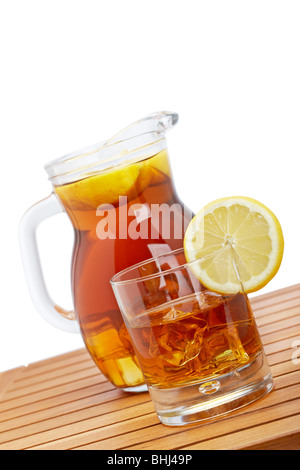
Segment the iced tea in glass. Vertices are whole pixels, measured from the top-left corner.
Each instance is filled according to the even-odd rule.
[[[200,283],[194,274],[193,267],[198,262],[186,263],[183,250],[179,249],[127,269],[113,277],[112,284],[152,398],[160,420],[166,425],[180,425],[205,419],[215,418],[247,404],[263,396],[273,388],[273,380],[265,356],[249,300],[243,292],[242,285],[238,291],[228,295],[222,295],[207,289]]]

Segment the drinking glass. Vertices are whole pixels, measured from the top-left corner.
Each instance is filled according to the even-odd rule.
[[[111,281],[112,287],[124,319],[158,416],[162,423],[166,425],[176,426],[219,417],[248,404],[270,392],[274,385],[249,300],[245,294],[236,269],[236,290],[229,294],[224,295],[204,287],[196,276],[198,260],[187,263],[184,254],[184,250],[181,248],[132,266],[115,275]]]

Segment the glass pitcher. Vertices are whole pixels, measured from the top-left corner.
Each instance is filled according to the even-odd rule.
[[[182,203],[178,197],[174,185],[168,155],[165,133],[177,123],[178,115],[170,112],[160,112],[139,120],[107,141],[68,155],[47,164],[45,168],[53,187],[52,194],[29,209],[21,220],[19,234],[20,246],[27,283],[35,306],[45,319],[57,327],[70,332],[81,332],[87,349],[101,371],[115,386],[127,391],[140,391],[145,389],[144,379],[110,284],[110,280],[114,274],[132,265],[181,247],[185,230],[193,215]],[[74,311],[67,311],[54,303],[48,293],[44,280],[36,240],[36,228],[43,220],[63,211],[68,214],[74,229],[74,244],[71,271],[71,276]]]

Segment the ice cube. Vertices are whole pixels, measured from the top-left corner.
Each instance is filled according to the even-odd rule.
[[[222,328],[218,327],[214,329],[212,328],[203,342],[199,358],[200,358],[202,366],[202,370],[207,370],[213,373],[223,373],[246,363],[249,361],[249,357],[244,348],[240,339],[236,328],[234,324],[227,324],[227,326]]]
[[[149,351],[152,356],[157,357],[175,366],[181,366],[192,360],[199,354],[203,340],[204,331],[206,330],[207,324],[205,320],[195,318],[194,316],[189,316],[179,321],[170,321],[159,326],[153,328],[150,338],[150,342]],[[174,315],[174,312],[170,312],[170,316]],[[181,311],[180,315],[181,319],[183,314]]]

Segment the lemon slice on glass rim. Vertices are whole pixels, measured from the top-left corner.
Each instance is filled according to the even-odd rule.
[[[184,248],[185,256],[188,262],[197,261],[190,266],[195,275],[206,288],[222,294],[230,294],[242,291],[246,293],[254,292],[265,286],[276,274],[282,261],[284,246],[284,240],[282,230],[278,220],[271,210],[257,200],[241,196],[221,198],[210,203],[197,213],[190,223],[185,233],[184,242]]]

